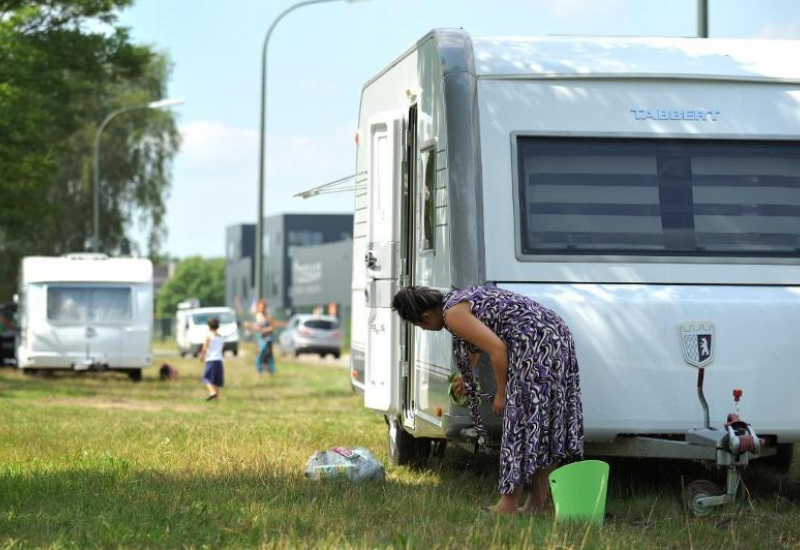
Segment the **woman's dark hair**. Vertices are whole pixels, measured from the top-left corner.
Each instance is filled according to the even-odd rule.
[[[213,318],[209,319],[208,324],[209,328],[213,330],[215,330],[219,329],[219,321],[217,318],[213,317]]]
[[[392,309],[397,312],[402,319],[413,324],[419,324],[422,320],[422,315],[425,311],[433,309],[442,309],[443,305],[443,294],[439,291],[428,287],[416,286],[409,286],[399,290],[395,295],[392,301]]]

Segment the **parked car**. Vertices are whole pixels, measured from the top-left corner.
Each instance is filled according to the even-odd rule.
[[[175,320],[175,330],[176,342],[179,352],[182,357],[189,354],[197,358],[208,333],[208,321],[215,316],[219,322],[219,333],[224,339],[223,352],[230,351],[234,356],[238,355],[239,336],[238,331],[238,323],[235,311],[231,308],[223,307],[192,308],[181,309],[179,304]]]
[[[16,364],[16,343],[19,333],[17,313],[17,304],[0,304],[0,365],[9,364]]]
[[[291,317],[282,333],[280,334],[278,342],[282,353],[297,356],[304,353],[319,354],[320,358],[330,354],[336,358],[340,358],[342,343],[342,332],[337,318],[331,316],[304,314],[299,314]]]

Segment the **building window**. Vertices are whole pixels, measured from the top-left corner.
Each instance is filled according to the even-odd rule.
[[[322,244],[323,242],[323,235],[321,232],[307,231],[288,231],[288,246],[308,246]]]

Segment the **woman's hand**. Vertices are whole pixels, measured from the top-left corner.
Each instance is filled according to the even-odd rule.
[[[500,391],[498,390],[495,395],[493,400],[492,407],[494,413],[500,415],[504,414],[506,400],[505,391]]]
[[[463,376],[457,376],[453,382],[453,395],[458,398],[460,398],[466,394],[466,388]]]

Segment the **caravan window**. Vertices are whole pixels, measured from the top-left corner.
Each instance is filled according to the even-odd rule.
[[[87,287],[49,286],[47,293],[47,305],[48,319],[55,321],[68,322],[79,322],[94,321],[98,322],[123,321],[132,319],[132,312],[131,289],[122,287],[95,288]]]
[[[674,140],[620,140],[564,139],[521,137],[518,141],[518,196],[520,208],[520,247],[523,255],[548,254],[672,255],[797,257],[800,252],[800,144],[782,142]]]
[[[436,192],[436,168],[435,163],[436,151],[433,147],[422,150],[422,170],[423,184],[421,189],[422,195],[422,235],[421,250],[431,250],[435,249],[435,216],[436,206],[435,202]]]

